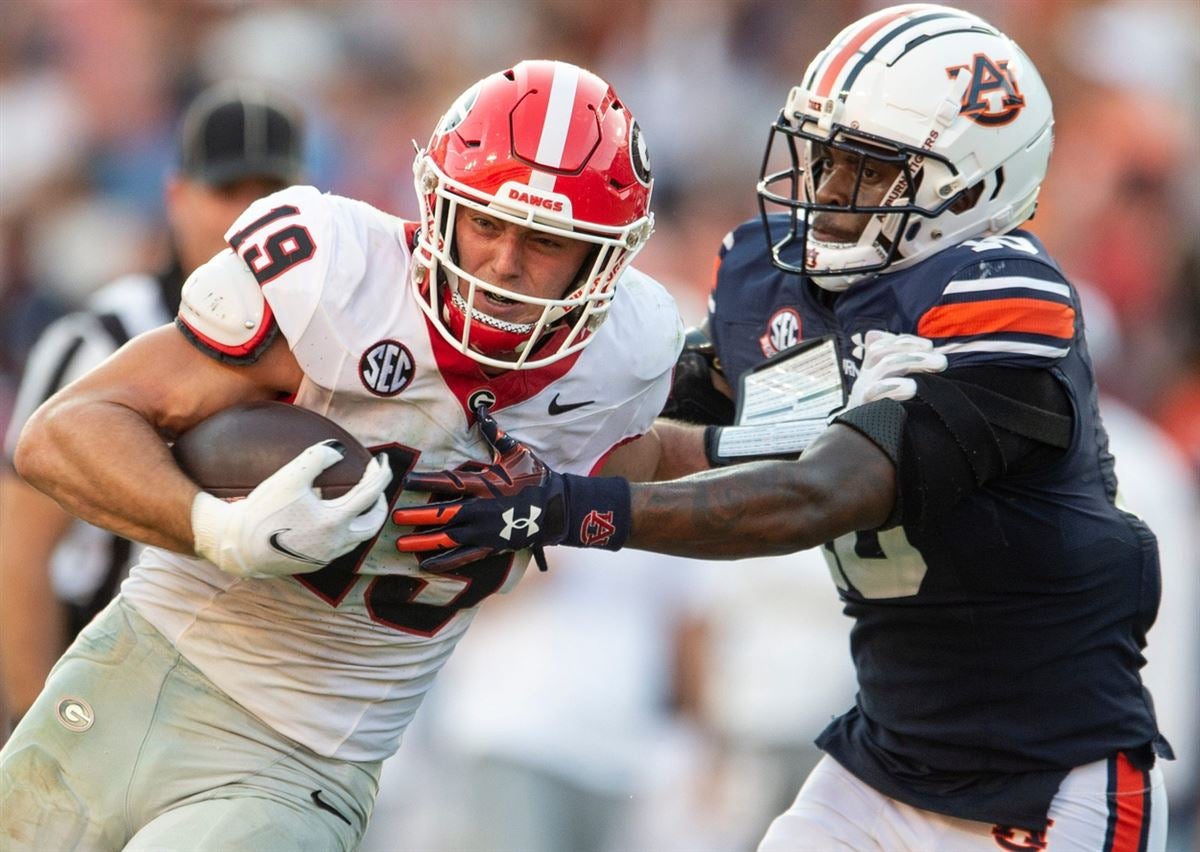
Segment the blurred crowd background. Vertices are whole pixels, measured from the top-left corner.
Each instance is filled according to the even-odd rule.
[[[307,112],[310,183],[412,218],[412,140],[424,143],[440,113],[471,82],[522,58],[562,58],[586,66],[612,82],[644,127],[656,180],[657,233],[637,264],[670,286],[689,325],[702,319],[717,246],[724,232],[757,212],[754,189],[768,125],[808,62],[844,25],[887,3],[862,0],[411,0],[268,2],[227,0],[3,0],[0,4],[0,434],[29,348],[44,326],[120,273],[158,268],[167,251],[161,184],[175,166],[179,110],[203,86],[222,79],[264,80],[291,95]],[[531,575],[514,594],[484,606],[386,772],[368,852],[463,850],[655,850],[687,852],[751,849],[817,757],[810,739],[854,698],[844,619],[820,558],[813,554],[719,565],[649,556],[559,551],[549,575]],[[1194,849],[1200,682],[1200,502],[1200,97],[1200,4],[1189,1],[961,0],[1015,38],[1033,58],[1054,97],[1058,138],[1034,228],[1085,294],[1085,312],[1126,499],[1161,535],[1165,578],[1164,611],[1150,638],[1148,677],[1179,760],[1167,767],[1173,811],[1172,850]]]

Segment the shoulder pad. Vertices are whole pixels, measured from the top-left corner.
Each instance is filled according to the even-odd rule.
[[[1052,264],[1019,248],[1001,256],[999,248],[991,258],[957,255],[958,263],[941,275],[929,274],[923,283],[930,291],[916,318],[915,333],[933,340],[936,349],[950,357],[951,368],[989,363],[1021,367],[1046,367],[1066,356],[1080,331],[1076,297],[1071,286]],[[919,292],[916,286],[906,288],[909,294]]]
[[[650,380],[669,372],[674,366],[684,343],[684,330],[675,301],[659,282],[637,269],[628,268],[622,276],[612,307],[613,315],[602,327],[620,343],[615,351],[625,359],[627,368],[637,381]]]
[[[744,221],[724,235],[718,254],[721,259],[737,246],[750,242],[756,250],[763,245],[762,230],[762,218],[755,217]]]
[[[245,263],[231,249],[226,249],[191,273],[183,287],[177,325],[192,342],[208,354],[237,363],[255,361],[273,336],[273,317],[257,280]]]

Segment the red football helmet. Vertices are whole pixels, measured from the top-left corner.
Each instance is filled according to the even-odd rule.
[[[585,347],[608,311],[618,278],[654,229],[649,208],[652,182],[645,146],[635,120],[608,83],[588,71],[564,62],[533,60],[484,78],[462,94],[440,121],[426,148],[418,152],[413,168],[422,217],[414,258],[412,282],[418,301],[442,336],[459,351],[486,365],[508,369],[531,369],[556,361]],[[574,282],[556,299],[526,296],[470,274],[459,266],[454,241],[455,214],[460,205],[521,226],[589,244],[590,250]],[[527,325],[492,318],[482,308],[481,291],[541,308],[540,318]]]

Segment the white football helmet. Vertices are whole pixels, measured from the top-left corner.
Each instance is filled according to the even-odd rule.
[[[768,205],[781,205],[791,213],[786,228],[768,234],[773,260],[783,270],[810,275],[818,285],[835,292],[879,271],[901,269],[964,240],[1009,232],[1033,215],[1052,145],[1052,106],[1047,90],[1031,61],[1011,39],[975,15],[944,6],[916,4],[886,8],[847,27],[810,63],[801,85],[794,87],[772,128],[758,186],[760,209],[767,226]],[[845,204],[818,204],[822,159],[831,147],[861,158],[900,166],[898,177],[876,207],[856,204],[857,186]],[[872,214],[855,242],[823,242],[808,235],[813,216],[822,212]],[[786,140],[789,167],[772,172],[772,148],[778,137]]]
[[[415,184],[422,215],[414,257],[412,284],[421,307],[444,340],[477,362],[503,369],[532,369],[560,360],[585,347],[607,314],[619,276],[654,230],[649,210],[652,182],[645,144],[635,120],[608,83],[590,72],[565,62],[532,60],[487,77],[463,93],[439,123],[428,145],[418,153],[414,164]],[[587,244],[590,249],[576,279],[559,298],[536,298],[469,274],[458,264],[454,228],[456,209],[473,208],[501,220]],[[487,314],[484,293],[541,308],[537,321],[526,324],[510,323]]]

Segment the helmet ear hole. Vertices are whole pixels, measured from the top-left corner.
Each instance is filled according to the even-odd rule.
[[[949,208],[950,212],[956,214],[960,214],[974,208],[982,195],[984,187],[984,182],[980,181],[965,191],[960,196]]]

